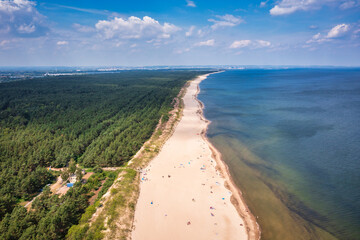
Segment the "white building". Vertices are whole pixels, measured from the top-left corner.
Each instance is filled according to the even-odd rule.
[[[75,183],[77,181],[77,177],[76,174],[71,174],[69,178],[69,182],[71,183]]]

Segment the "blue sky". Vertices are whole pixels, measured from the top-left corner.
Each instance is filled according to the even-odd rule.
[[[60,0],[41,1],[17,0],[9,1],[0,0],[0,66],[120,66],[163,65],[325,65],[352,66],[360,66],[360,0],[242,0],[222,0],[172,0],[122,1]]]

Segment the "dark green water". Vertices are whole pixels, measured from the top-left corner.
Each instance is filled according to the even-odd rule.
[[[360,239],[360,69],[289,69],[287,70],[235,70],[211,75],[201,83],[199,98],[205,105],[204,113],[206,118],[212,121],[208,131],[208,137],[221,152],[225,161],[228,165],[236,183],[240,187],[253,214],[258,217],[263,239]]]

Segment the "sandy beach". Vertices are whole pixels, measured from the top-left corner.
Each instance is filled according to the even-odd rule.
[[[240,192],[233,183],[225,165],[221,160],[220,154],[207,140],[205,134],[209,122],[202,115],[202,104],[196,99],[199,89],[197,85],[208,76],[204,75],[192,80],[183,99],[184,103],[183,115],[173,134],[164,145],[160,152],[151,162],[147,168],[143,169],[141,174],[140,195],[136,207],[132,239],[136,240],[187,239],[259,239],[259,232],[257,224],[243,200]]]

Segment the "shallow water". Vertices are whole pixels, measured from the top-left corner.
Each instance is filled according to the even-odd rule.
[[[360,69],[289,69],[285,70],[235,70],[211,75],[201,83],[199,98],[205,105],[204,113],[206,118],[212,121],[208,131],[208,137],[220,151],[229,167],[234,180],[243,192],[248,205],[260,224],[263,239],[360,239]]]

